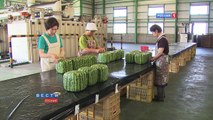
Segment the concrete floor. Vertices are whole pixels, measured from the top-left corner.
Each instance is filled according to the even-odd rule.
[[[197,53],[195,57],[192,61],[188,62],[186,66],[180,68],[180,72],[176,74],[170,74],[170,79],[168,87],[166,87],[166,97],[165,102],[159,102],[145,103],[128,100],[124,97],[121,98],[121,117],[120,115],[121,120],[212,120],[213,116],[213,71],[213,49],[201,48],[197,48]],[[40,72],[40,68],[39,64],[30,64],[26,65],[16,66],[13,69],[5,67],[0,67],[0,81],[36,73]],[[124,44],[123,48],[127,52],[133,50],[139,50],[140,45],[128,44]],[[120,49],[120,44],[113,44],[118,49]],[[154,46],[150,44],[150,48],[154,49]]]
[[[4,63],[0,64],[0,81],[11,79],[19,77],[28,75],[37,73],[41,72],[40,64],[39,63],[35,64],[28,64],[16,66],[13,67],[15,68],[12,68],[8,67],[9,63]]]
[[[213,71],[213,49],[201,48],[197,48],[197,52],[196,56],[192,61],[188,62],[186,66],[180,68],[180,72],[176,74],[170,74],[170,77],[168,87],[166,87],[166,97],[165,102],[159,102],[145,103],[128,100],[124,97],[121,98],[121,120],[212,120],[213,118]]]

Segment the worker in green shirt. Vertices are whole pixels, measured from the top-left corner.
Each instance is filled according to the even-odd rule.
[[[58,61],[60,58],[64,58],[64,51],[62,43],[62,41],[61,37],[57,34],[56,33],[59,27],[59,23],[58,22],[55,18],[51,17],[52,18],[47,19],[45,23],[45,25],[46,33],[39,37],[38,44],[39,54],[41,59],[40,60],[41,68],[42,72],[51,70],[55,69],[55,65]]]
[[[95,32],[96,30],[97,32],[97,28],[95,23],[88,23],[86,27],[86,32],[80,37],[79,41],[80,51],[78,53],[79,56],[91,54],[93,54],[97,55],[99,53],[105,52],[105,49],[100,47],[97,42],[96,38],[93,36]]]

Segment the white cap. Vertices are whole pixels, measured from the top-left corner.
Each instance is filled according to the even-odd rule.
[[[96,31],[97,29],[96,24],[94,23],[87,23],[86,30],[92,31]]]

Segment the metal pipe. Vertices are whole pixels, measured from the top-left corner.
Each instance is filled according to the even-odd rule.
[[[176,16],[175,21],[175,42],[177,42],[178,37],[178,33],[177,30],[178,32],[177,28],[178,29],[177,25],[178,19],[177,21],[178,17]],[[178,9],[177,11],[178,7],[178,3],[177,0],[176,1],[176,11],[175,9],[176,15],[178,15]]]
[[[113,42],[113,37],[111,35],[111,48],[113,48],[113,43],[112,40]]]
[[[92,0],[92,18],[94,18],[95,14],[95,0]]]
[[[80,0],[80,16],[83,15],[83,9],[82,0]]]
[[[103,11],[103,15],[105,15],[106,14],[105,9],[105,0],[102,0],[103,8],[102,7]]]
[[[138,0],[135,0],[135,20],[134,18],[135,22],[135,43],[137,43],[137,38],[138,32],[137,27],[138,29],[138,20],[137,22],[138,18]]]
[[[121,33],[121,50],[123,47],[122,48],[123,45],[123,37]]]

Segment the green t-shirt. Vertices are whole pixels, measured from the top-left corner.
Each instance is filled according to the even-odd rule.
[[[43,49],[45,54],[46,53],[48,52],[48,46],[44,38],[45,37],[40,36],[38,40],[38,49]],[[46,35],[44,36],[48,38],[46,39],[48,39],[50,43],[56,43],[57,42],[57,38],[55,34],[53,37],[52,37],[48,35],[46,33],[43,35]],[[62,40],[60,36],[59,35],[60,41],[60,48],[64,47],[63,46],[62,43]]]
[[[79,45],[81,50],[87,48],[97,48],[98,46],[97,40],[96,40],[94,36],[90,36],[82,35],[79,40]]]

